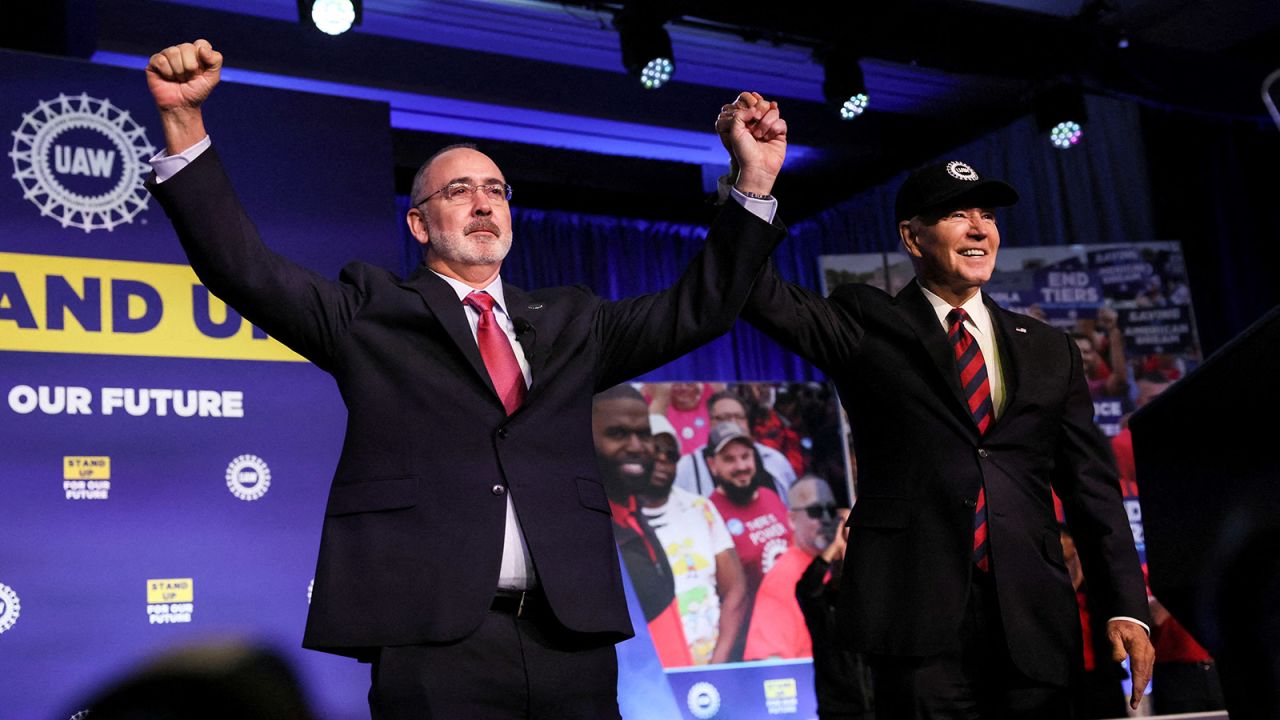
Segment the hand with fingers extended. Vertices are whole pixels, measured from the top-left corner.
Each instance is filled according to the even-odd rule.
[[[160,112],[165,132],[167,148],[170,153],[180,152],[205,136],[200,108],[219,81],[223,60],[221,53],[216,52],[207,40],[200,39],[194,42],[171,46],[151,56],[146,69],[148,87]]]
[[[785,158],[787,141],[787,127],[776,102],[767,100],[756,92],[742,92],[732,103],[724,105],[714,126],[731,157],[731,176],[738,191],[760,195],[769,195]]]

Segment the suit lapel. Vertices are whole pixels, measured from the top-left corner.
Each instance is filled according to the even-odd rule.
[[[530,365],[531,381],[526,401],[541,387],[540,381],[550,353],[551,333],[542,320],[544,316],[544,304],[534,301],[525,291],[504,282],[503,290],[508,312],[516,327],[516,333],[526,360]]]
[[[471,366],[480,380],[488,387],[494,398],[498,398],[487,369],[480,355],[478,346],[466,317],[464,308],[453,289],[447,283],[424,266],[417,271],[406,283],[420,294],[432,313],[437,319]]]
[[[976,428],[961,388],[954,351],[932,307],[916,281],[910,281],[895,297],[895,301],[902,316],[917,337],[954,400],[950,405],[959,418],[969,427]]]
[[[1017,391],[1021,374],[1019,369],[1023,364],[1023,355],[1029,338],[1025,325],[1029,320],[1015,315],[1001,308],[988,296],[984,295],[983,300],[988,309],[996,331],[997,346],[1002,372],[1004,399],[1002,411],[996,418],[996,423],[1012,407]]]

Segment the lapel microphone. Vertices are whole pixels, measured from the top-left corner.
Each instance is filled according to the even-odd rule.
[[[532,364],[534,357],[534,345],[536,341],[536,331],[532,324],[526,319],[522,317],[513,317],[512,319],[517,339],[520,343],[527,361]]]

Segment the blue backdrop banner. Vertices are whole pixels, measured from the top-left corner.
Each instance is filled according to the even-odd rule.
[[[0,184],[0,493],[0,717],[69,718],[83,697],[164,648],[229,635],[261,640],[286,653],[325,718],[366,717],[367,666],[300,648],[324,502],[341,442],[345,411],[330,379],[240,319],[198,284],[162,211],[142,187],[148,160],[164,143],[142,73],[34,56],[0,53],[0,114],[13,171]],[[384,105],[226,84],[206,110],[207,124],[256,223],[272,247],[331,278],[351,258],[396,268],[399,258],[387,109]]]

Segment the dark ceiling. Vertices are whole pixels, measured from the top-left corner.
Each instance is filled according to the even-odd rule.
[[[779,99],[789,123],[792,144],[810,149],[803,161],[789,162],[776,192],[787,199],[790,219],[808,215],[1029,112],[1036,95],[1058,80],[1071,79],[1089,90],[1202,113],[1262,118],[1261,80],[1280,63],[1280,2],[1273,0],[907,0],[831,3],[775,3],[653,0],[644,6],[668,10],[677,64],[676,81],[657,91],[647,91],[623,74],[610,19],[622,3],[453,0],[449,1],[367,0],[360,29],[334,39],[298,25],[293,0],[172,0],[53,0],[40,5],[30,24],[8,23],[0,38],[3,46],[84,57],[104,52],[142,58],[171,43],[208,36],[236,68],[481,104],[492,118],[519,127],[522,112],[623,123],[634,129],[708,133],[715,113],[741,89],[754,89]],[[714,161],[597,150],[571,142],[539,142],[495,130],[481,140],[517,188],[519,205],[704,221],[704,165]],[[821,98],[822,69],[811,55],[835,48],[861,55],[873,108],[853,122],[841,122]],[[397,187],[405,193],[416,164],[442,144],[468,139],[455,126],[427,124],[393,129]]]

